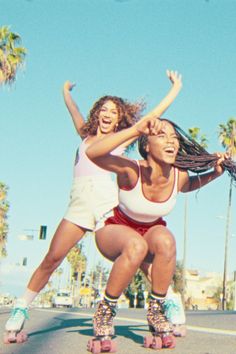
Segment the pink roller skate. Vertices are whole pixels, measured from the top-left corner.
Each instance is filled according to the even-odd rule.
[[[150,299],[149,306],[147,314],[147,318],[149,326],[149,329],[152,334],[144,338],[144,347],[147,348],[157,349],[166,348],[170,348],[170,349],[174,348],[176,344],[176,340],[173,334],[173,330],[172,326],[166,317],[164,307],[164,301],[154,299]]]
[[[114,335],[113,319],[116,314],[116,310],[114,306],[110,305],[110,303],[104,300],[102,300],[99,305],[97,310],[94,316],[93,322],[94,332],[94,338],[88,341],[87,349],[94,354],[105,353],[115,353],[117,350],[117,343],[113,340],[115,333]]]
[[[18,343],[22,343],[28,340],[27,334],[23,329],[25,321],[25,319],[28,319],[28,310],[26,306],[25,300],[19,298],[16,302],[14,307],[11,313],[11,315],[7,322],[5,326],[5,331],[3,340],[4,344]]]

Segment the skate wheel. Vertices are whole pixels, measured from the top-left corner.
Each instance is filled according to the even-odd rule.
[[[155,336],[154,338],[153,336],[152,347],[154,349],[161,349],[163,345],[161,338],[157,336]]]
[[[114,341],[110,339],[106,339],[101,341],[101,352],[105,352],[114,353],[117,351],[117,345],[116,341]]]
[[[9,336],[8,333],[4,333],[3,339],[3,343],[5,344],[9,344],[12,342],[9,340]]]
[[[93,339],[90,339],[87,344],[87,350],[91,352],[92,351],[93,343]]]
[[[151,348],[153,341],[153,337],[151,336],[145,336],[143,340],[143,346],[146,348]]]
[[[176,345],[176,340],[174,336],[172,335],[165,335],[167,336],[163,336],[162,339],[162,346],[163,348],[167,348],[171,349],[175,347]]]
[[[92,340],[91,343],[90,351],[94,354],[98,354],[102,352],[101,348],[101,344],[100,340]]]
[[[185,337],[186,335],[187,329],[186,331],[186,326],[184,326],[178,325],[180,326],[175,326],[173,330],[173,332],[174,336],[179,337]]]
[[[112,340],[111,343],[111,347],[110,352],[113,353],[117,352],[117,342],[114,340]]]
[[[7,332],[3,334],[5,335],[4,336],[3,340],[4,344],[8,344],[15,343],[16,341],[16,333],[14,332]]]
[[[24,331],[19,332],[16,336],[16,342],[18,343],[22,343],[26,341],[27,341],[28,337],[26,332]]]
[[[101,343],[101,351],[110,352],[111,347],[112,345],[112,341],[108,339],[104,339],[106,340],[102,340]]]

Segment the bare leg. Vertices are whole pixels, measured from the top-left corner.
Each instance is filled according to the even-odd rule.
[[[47,254],[40,265],[35,271],[32,276],[28,284],[28,287],[31,291],[38,292],[43,288],[44,288],[53,272],[61,263],[67,254],[74,245],[81,240],[86,230],[64,219],[63,219],[59,225],[55,233],[51,242],[49,250]]]
[[[119,225],[109,225],[96,232],[96,242],[100,251],[105,257],[114,262],[108,281],[106,289],[110,296],[119,297],[124,289],[126,288],[145,257],[147,253],[147,244],[141,235],[127,226]]]
[[[176,247],[175,240],[172,234],[166,227],[160,226],[155,226],[150,229],[144,236],[144,237],[148,244],[149,248],[149,255],[146,257],[145,262],[152,262],[151,273],[152,286],[152,290],[156,293],[161,294],[166,294],[171,283],[175,269],[176,265]]]

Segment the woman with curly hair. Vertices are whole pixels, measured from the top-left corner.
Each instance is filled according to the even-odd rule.
[[[111,173],[99,167],[88,159],[85,152],[88,147],[92,144],[102,140],[106,136],[113,136],[114,132],[130,127],[139,120],[141,112],[143,108],[143,104],[131,103],[119,97],[113,96],[105,96],[99,99],[93,106],[90,112],[87,122],[85,122],[76,104],[72,98],[70,92],[74,85],[67,81],[64,85],[63,92],[65,103],[71,115],[75,128],[82,140],[79,150],[77,151],[74,168],[74,177],[69,206],[53,237],[48,251],[42,262],[33,274],[23,295],[17,299],[11,315],[5,326],[6,332],[6,342],[11,342],[20,341],[18,333],[22,330],[27,313],[28,307],[38,294],[46,285],[51,275],[64,259],[68,253],[82,238],[87,231],[93,231],[97,222],[103,214],[118,204],[118,196],[116,183],[112,180]],[[171,89],[157,107],[141,119],[146,119],[150,116],[161,116],[178,94],[182,86],[181,75],[173,71],[167,71],[167,75],[172,84]],[[120,155],[124,152],[125,148],[135,140],[133,138],[113,150],[113,155]]]
[[[175,270],[176,262],[176,248],[174,236],[167,227],[163,217],[171,212],[175,205],[178,192],[184,193],[193,191],[202,187],[220,176],[227,170],[236,182],[236,166],[226,153],[210,154],[186,134],[174,123],[166,119],[151,118],[138,122],[133,126],[106,137],[102,141],[98,141],[89,147],[86,152],[89,158],[100,167],[116,174],[119,188],[119,204],[111,211],[105,215],[96,228],[96,242],[99,250],[108,259],[114,262],[110,274],[106,288],[104,298],[99,305],[94,317],[94,328],[95,336],[111,337],[114,333],[112,321],[116,311],[116,305],[119,297],[128,285],[138,269],[148,269],[148,265],[151,265],[151,292],[147,317],[149,327],[153,335],[145,338],[144,346],[157,349],[163,347],[173,348],[175,344],[172,325],[168,320],[165,313],[165,298]],[[139,152],[143,159],[137,161],[126,157],[110,155],[112,151],[122,144],[134,138],[139,138]],[[94,340],[89,343],[90,349],[97,345]],[[189,176],[189,171],[196,173]]]

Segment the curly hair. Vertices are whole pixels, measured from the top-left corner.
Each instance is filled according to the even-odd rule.
[[[166,121],[171,124],[174,128],[178,138],[179,142],[179,148],[174,165],[175,166],[184,170],[188,170],[195,173],[201,173],[207,171],[216,166],[218,159],[217,155],[209,153],[187,133],[175,123],[165,118],[159,120]],[[231,158],[222,162],[222,167],[226,170],[236,184],[236,164]],[[148,135],[141,135],[138,140],[138,147],[140,155],[145,159],[147,159],[147,153],[146,148],[148,140]]]
[[[130,127],[140,119],[141,113],[145,106],[144,102],[131,103],[119,97],[115,96],[111,96],[107,95],[102,97],[97,101],[94,104],[92,108],[89,113],[87,121],[82,129],[82,137],[86,137],[89,135],[96,135],[99,122],[99,114],[102,106],[108,101],[112,101],[116,105],[118,112],[118,125],[116,131],[119,131],[126,128]]]

